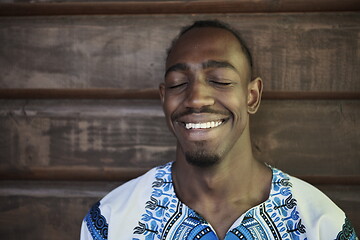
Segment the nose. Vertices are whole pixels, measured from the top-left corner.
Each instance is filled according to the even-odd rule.
[[[210,86],[207,85],[206,82],[195,81],[193,82],[192,82],[187,90],[186,100],[185,102],[187,107],[189,108],[200,109],[206,106],[210,106],[214,104],[215,100],[213,94],[214,94]]]

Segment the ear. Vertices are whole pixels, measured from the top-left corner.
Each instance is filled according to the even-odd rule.
[[[248,83],[248,99],[247,103],[248,107],[248,113],[251,114],[255,114],[257,111],[260,105],[263,87],[263,84],[261,78],[257,78]]]
[[[159,92],[160,98],[162,103],[164,103],[165,93],[165,84],[163,83],[162,82],[159,86]]]

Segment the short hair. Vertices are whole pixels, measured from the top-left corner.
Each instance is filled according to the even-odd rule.
[[[167,51],[167,59],[172,49],[173,48],[180,37],[190,30],[196,28],[208,28],[206,27],[218,28],[223,29],[233,34],[236,38],[240,44],[242,50],[244,54],[247,59],[251,69],[253,65],[253,62],[251,54],[249,49],[240,35],[239,32],[234,29],[229,25],[226,23],[222,22],[218,20],[199,20],[201,21],[196,21],[191,25],[190,25],[183,27],[177,37],[173,40],[171,45],[169,49]]]

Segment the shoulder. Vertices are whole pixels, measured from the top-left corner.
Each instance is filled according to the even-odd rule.
[[[324,215],[335,216],[339,216],[344,215],[344,212],[326,195],[316,187],[296,177],[290,176],[290,181],[292,185],[292,192],[295,199],[297,199],[298,204],[301,208],[301,209],[310,211],[322,216]]]
[[[343,211],[328,197],[316,187],[296,177],[290,175],[278,169],[273,168],[273,183],[274,187],[281,186],[276,188],[283,188],[276,191],[286,191],[287,193],[285,195],[291,194],[296,201],[297,205],[302,210],[318,214],[333,214],[337,215],[339,214],[343,214]]]
[[[302,220],[307,229],[306,230],[309,239],[336,239],[348,229],[350,229],[350,233],[354,238],[349,237],[344,239],[355,239],[355,233],[345,214],[332,200],[316,187],[296,177],[289,176],[290,182],[292,186],[292,194],[297,203],[297,207]]]
[[[135,227],[139,218],[140,220],[144,207],[152,192],[152,186],[157,176],[163,167],[158,167],[152,169],[143,175],[121,185],[110,192],[102,199],[100,201],[93,205],[84,219],[82,229],[82,235],[91,235],[93,238],[82,238],[85,239],[107,239],[108,236],[117,235],[124,236],[127,234],[132,234],[134,225]]]
[[[153,168],[144,174],[123,184],[109,192],[100,202],[102,208],[107,207],[113,210],[117,208],[121,207],[127,204],[129,204],[129,200],[143,196],[149,194],[151,191],[152,182],[153,182],[155,178],[156,168]]]

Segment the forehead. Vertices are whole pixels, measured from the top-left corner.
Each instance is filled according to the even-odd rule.
[[[170,52],[166,62],[166,68],[167,68],[174,64],[180,63],[199,64],[208,60],[227,61],[235,65],[240,68],[246,66],[248,64],[239,42],[235,36],[230,32],[224,29],[209,27],[203,28],[195,28],[190,30],[181,36],[175,43]]]

